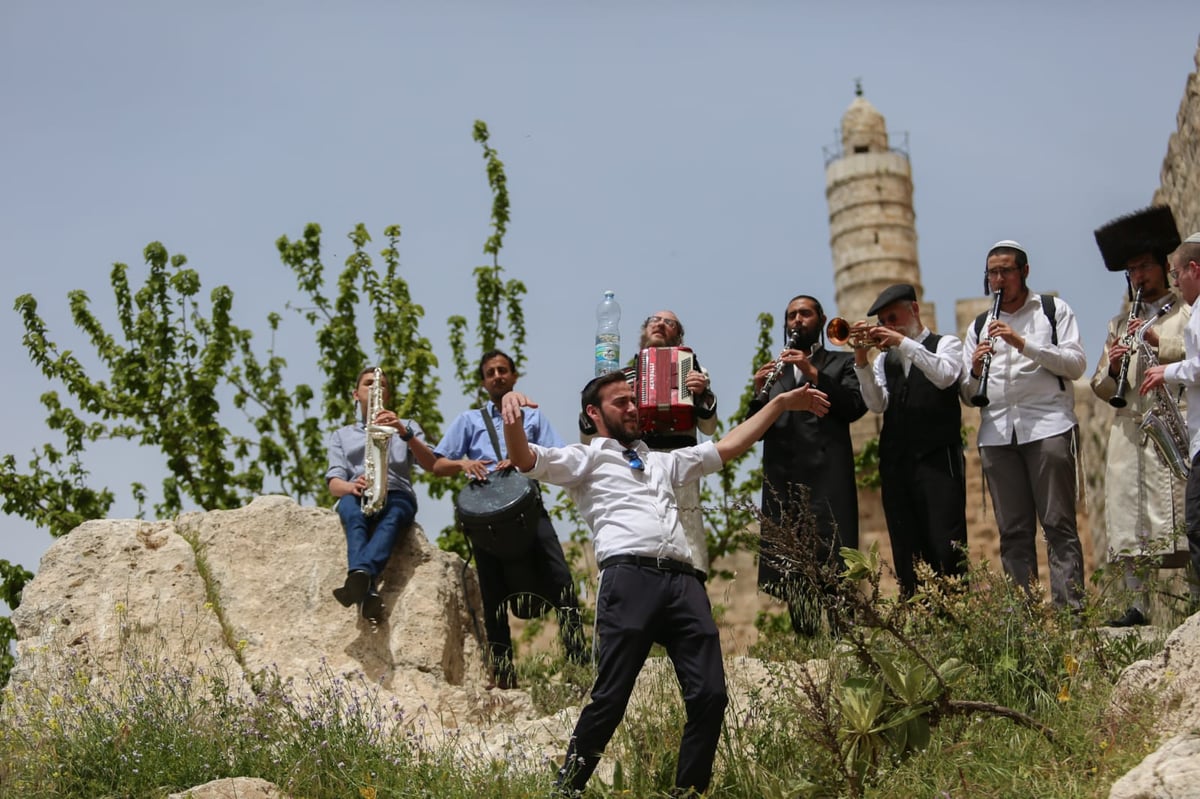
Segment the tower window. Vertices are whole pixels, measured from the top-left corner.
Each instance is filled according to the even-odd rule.
[[[856,154],[865,153],[869,152],[869,147],[866,145],[855,145],[852,151]]]

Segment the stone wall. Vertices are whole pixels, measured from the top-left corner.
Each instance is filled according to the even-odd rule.
[[[1196,69],[1188,75],[1176,119],[1177,129],[1170,137],[1160,174],[1161,184],[1152,201],[1157,204],[1166,203],[1172,208],[1181,233],[1185,237],[1200,230],[1200,40],[1194,59]]]

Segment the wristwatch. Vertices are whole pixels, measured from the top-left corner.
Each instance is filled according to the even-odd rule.
[[[404,433],[399,434],[400,441],[406,442],[411,441],[414,436],[412,429],[406,425]]]

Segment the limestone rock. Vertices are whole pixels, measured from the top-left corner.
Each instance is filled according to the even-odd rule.
[[[186,514],[173,521],[108,520],[87,522],[49,548],[13,619],[19,636],[12,688],[62,685],[65,670],[83,671],[88,677],[117,676],[130,666],[130,651],[172,664],[200,664],[223,672],[234,690],[248,690],[252,681],[272,672],[302,694],[313,680],[346,678],[377,694],[379,703],[397,706],[397,717],[426,717],[437,731],[467,722],[495,721],[533,715],[528,696],[519,691],[487,692],[483,661],[481,605],[475,573],[456,556],[433,547],[416,525],[401,538],[380,583],[386,617],[376,626],[337,603],[330,593],[345,577],[345,542],[337,516],[329,509],[300,506],[285,496],[263,496],[241,509]]]
[[[1109,795],[1110,799],[1200,799],[1200,737],[1193,735],[1180,735],[1169,739],[1155,752],[1146,757],[1141,763],[1114,784]]]
[[[1128,666],[1117,681],[1110,704],[1112,712],[1117,713],[1130,698],[1145,692],[1153,693],[1161,709],[1157,727],[1163,737],[1200,728],[1200,614],[1195,614],[1186,620],[1168,636],[1161,651],[1150,659],[1136,662]]]
[[[290,799],[290,796],[268,781],[256,778],[239,777],[215,780],[179,793],[168,794],[168,799]]]
[[[1200,728],[1200,614],[1194,614],[1168,636],[1161,651],[1153,658],[1133,663],[1123,672],[1115,687],[1110,704],[1110,713],[1119,714],[1123,706],[1132,698],[1149,693],[1158,705],[1157,729],[1166,739],[1159,748],[1113,785],[1109,799],[1200,799],[1200,738],[1194,732]]]

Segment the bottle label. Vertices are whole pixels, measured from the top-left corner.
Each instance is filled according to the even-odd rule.
[[[597,334],[596,339],[595,352],[596,374],[598,375],[619,369],[620,349],[620,337],[616,334]]]

